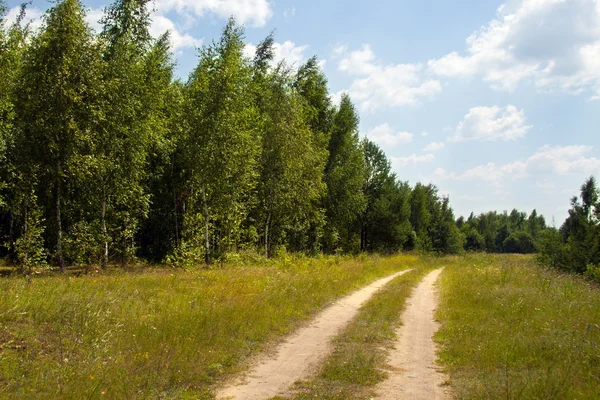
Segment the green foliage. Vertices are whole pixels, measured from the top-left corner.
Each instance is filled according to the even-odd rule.
[[[281,64],[261,81],[255,80],[257,95],[257,102],[264,119],[260,163],[260,176],[257,188],[258,198],[256,213],[258,231],[262,235],[266,256],[271,255],[272,250],[282,245],[287,233],[306,232],[316,205],[324,193],[323,172],[326,154],[318,145],[314,136],[307,126],[303,113],[303,104],[299,95],[292,87],[292,78],[285,65]],[[253,66],[259,71],[260,63]]]
[[[251,87],[251,67],[243,55],[243,30],[231,18],[223,31],[219,42],[215,42],[201,50],[199,63],[187,82],[185,120],[186,120],[184,145],[188,177],[187,188],[187,212],[202,213],[205,232],[205,249],[207,261],[236,247],[240,239],[242,224],[249,212],[253,201],[252,195],[257,184],[258,171],[257,164],[260,149],[259,130],[259,113],[249,94]]]
[[[408,184],[398,181],[395,174],[391,172],[391,164],[381,149],[374,143],[365,138],[361,144],[365,160],[366,174],[366,179],[363,185],[363,192],[367,203],[364,211],[360,218],[361,226],[361,250],[384,252],[394,252],[403,248],[407,242],[412,230],[409,219],[410,211],[409,199],[411,190]]]
[[[504,252],[513,253],[528,254],[533,253],[537,250],[534,244],[533,237],[527,232],[520,231],[511,234],[503,243]]]
[[[231,19],[223,30],[220,39],[200,49],[197,66],[185,84],[174,80],[169,32],[153,39],[149,32],[152,11],[149,0],[117,0],[105,9],[102,32],[95,34],[85,22],[85,11],[80,0],[61,0],[48,10],[43,27],[32,35],[22,16],[10,27],[3,19],[6,9],[0,7],[0,234],[4,245],[0,254],[17,264],[37,253],[38,263],[52,261],[64,270],[67,263],[82,266],[132,262],[139,257],[187,267],[242,251],[260,251],[268,256],[288,252],[320,253],[393,252],[416,248],[424,252],[455,253],[462,249],[463,234],[454,226],[449,200],[438,197],[436,187],[417,184],[414,190],[393,173],[388,158],[374,143],[358,141],[359,116],[348,95],[344,95],[338,108],[332,105],[325,76],[315,56],[295,70],[283,64],[273,66],[275,37],[272,33],[258,45],[253,60],[244,56],[244,31]],[[25,236],[33,222],[37,237]],[[531,236],[536,236],[540,226],[531,224]]]
[[[359,238],[356,231],[359,216],[365,210],[366,202],[362,189],[366,174],[365,169],[365,163],[360,147],[358,135],[358,127],[359,119],[355,109],[348,95],[343,94],[339,108],[334,115],[331,137],[329,144],[329,157],[325,171],[325,180],[328,188],[327,211],[327,236],[326,249],[333,251],[339,248],[344,251],[355,252],[359,250]]]
[[[540,252],[539,262],[576,273],[585,273],[591,265],[591,277],[595,276],[596,271],[593,266],[600,264],[600,220],[598,216],[600,212],[599,190],[593,176],[586,180],[581,187],[580,194],[581,204],[577,196],[572,199],[568,217],[563,224],[558,232],[555,231],[543,238],[538,245]]]
[[[585,276],[599,283],[600,283],[600,265],[596,265],[590,264],[591,265],[587,265]]]
[[[476,251],[484,250],[490,253],[530,253],[536,251],[536,242],[540,240],[547,228],[544,217],[537,215],[535,208],[528,218],[526,213],[513,209],[509,215],[506,211],[502,213],[493,212],[483,213],[478,216],[472,215],[465,221],[463,217],[455,222],[458,228],[466,235],[465,250]]]

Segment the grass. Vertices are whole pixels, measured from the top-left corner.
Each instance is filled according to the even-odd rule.
[[[536,265],[531,257],[517,256],[470,255],[459,259],[442,274],[442,293],[438,317],[443,324],[436,337],[442,346],[440,362],[447,367],[456,396],[462,399],[516,399],[572,399],[597,398],[600,394],[600,287],[578,276],[566,275]]]
[[[224,265],[216,269],[190,271],[158,269],[132,273],[114,271],[82,276],[45,276],[27,280],[21,277],[0,279],[0,397],[24,399],[50,398],[73,399],[204,399],[214,398],[213,388],[216,381],[243,369],[248,357],[280,339],[333,300],[378,278],[417,264],[416,256],[398,256],[390,258],[346,258],[324,257],[316,259],[287,257],[279,260],[238,265]]]
[[[297,400],[316,399],[337,400],[356,399],[354,400],[370,399],[374,396],[373,387],[387,377],[385,370],[387,355],[394,345],[396,339],[395,330],[401,324],[400,317],[406,305],[406,301],[415,287],[427,273],[441,264],[444,260],[437,258],[421,258],[419,264],[411,271],[395,279],[379,291],[362,308],[354,320],[336,339],[334,352],[328,359],[317,377],[311,380],[299,382],[296,386],[293,398]]]

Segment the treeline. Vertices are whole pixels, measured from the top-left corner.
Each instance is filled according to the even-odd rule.
[[[468,251],[485,251],[489,253],[516,253],[527,254],[537,252],[537,244],[546,228],[545,218],[534,209],[529,216],[524,212],[514,209],[509,213],[505,211],[503,213],[493,212],[484,213],[476,216],[472,213],[466,221],[462,216],[455,221],[465,238],[464,249]]]
[[[600,282],[600,194],[596,179],[592,176],[585,181],[580,190],[580,196],[572,198],[568,217],[559,229],[552,228],[545,230],[539,242],[539,260],[542,264],[562,269],[562,270],[584,274]]]
[[[332,104],[325,77],[314,57],[295,70],[282,63],[273,66],[273,35],[259,44],[252,60],[244,56],[244,30],[231,19],[224,28],[220,38],[199,50],[198,64],[185,83],[174,79],[169,32],[154,40],[149,33],[150,13],[148,0],[118,0],[106,9],[98,35],[85,23],[85,10],[79,0],[61,0],[47,11],[42,28],[34,33],[23,22],[23,13],[12,26],[5,19],[6,7],[0,3],[0,215],[1,255],[24,267],[49,263],[64,269],[65,265],[105,265],[112,262],[127,262],[136,258],[181,264],[212,260],[240,250],[259,250],[269,256],[280,250],[310,253],[353,253],[361,251],[390,252],[407,249],[452,253],[462,251],[464,238],[455,222],[448,198],[440,197],[435,186],[418,184],[412,188],[392,173],[389,160],[377,145],[358,136],[359,117],[347,94],[336,107]]]

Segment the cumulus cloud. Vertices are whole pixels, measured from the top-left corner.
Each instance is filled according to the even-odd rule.
[[[41,24],[42,26],[44,12],[38,8],[32,7],[27,7],[25,11],[25,15],[22,24],[29,24],[30,29],[34,31],[40,28]],[[6,15],[5,20],[7,25],[10,25],[16,22],[22,8],[18,6],[10,9]]]
[[[466,41],[467,48],[465,53],[453,52],[439,59],[433,59],[428,62],[429,70],[438,76],[451,77],[468,77],[480,75],[495,89],[512,90],[522,82],[530,82],[540,89],[548,90],[557,89],[575,93],[587,91],[594,97],[600,95],[600,0],[513,0],[498,9],[496,18],[471,35]]]
[[[445,146],[446,145],[442,142],[432,142],[423,149],[424,152],[436,152],[444,148]]]
[[[271,65],[277,65],[280,61],[285,61],[289,66],[298,67],[307,60],[306,54],[305,54],[309,47],[308,45],[297,45],[293,42],[288,40],[283,43],[276,42],[273,44],[274,58]],[[250,43],[245,45],[244,54],[249,58],[254,58],[257,46]],[[322,67],[324,66],[324,62],[322,61],[318,64]]]
[[[526,160],[500,165],[493,163],[477,166],[460,173],[448,173],[439,167],[434,174],[437,178],[470,181],[484,181],[492,183],[498,183],[505,179],[521,179],[529,177],[537,177],[544,182],[543,189],[549,189],[548,182],[551,177],[557,175],[565,176],[572,175],[587,175],[600,173],[600,159],[593,157],[588,157],[587,154],[592,151],[592,147],[583,145],[561,146],[555,146],[545,145]]]
[[[152,22],[149,28],[150,34],[155,38],[156,38],[168,31],[170,31],[170,39],[173,52],[186,48],[194,48],[202,46],[203,40],[196,38],[189,34],[183,32],[184,27],[179,24],[175,24],[171,19],[165,16],[159,11],[152,13]],[[104,17],[104,10],[100,8],[95,9],[88,9],[86,16],[87,23],[97,32],[102,31],[102,25],[98,22]]]
[[[157,0],[156,4],[157,10],[163,13],[171,11],[175,11],[180,14],[189,16],[204,17],[207,15],[213,15],[222,18],[227,18],[233,14],[239,23],[246,24],[257,27],[264,26],[273,14],[272,6],[270,0]]]
[[[102,31],[102,26],[99,21],[103,18],[104,14],[104,10],[101,8],[95,8],[87,10],[86,16],[86,20],[90,27],[94,29],[97,33]]]
[[[425,163],[430,163],[435,160],[435,156],[432,154],[418,155],[414,153],[409,156],[405,157],[390,157],[392,164],[396,167],[402,167],[406,166],[410,163],[415,165]]]
[[[409,143],[413,140],[414,134],[407,132],[396,132],[388,125],[390,124],[385,123],[369,130],[366,135],[369,139],[384,147],[391,148],[395,147],[401,144]]]
[[[166,31],[170,31],[170,39],[174,51],[187,47],[192,48],[196,48],[202,46],[203,40],[195,38],[187,33],[183,33],[179,30],[177,28],[174,22],[170,19],[162,15],[158,14],[153,16],[151,25],[149,30],[152,36],[157,37],[166,32]]]
[[[381,108],[407,106],[419,104],[421,98],[431,98],[442,90],[440,81],[432,79],[426,79],[423,64],[391,64],[385,65],[376,59],[375,55],[369,45],[364,45],[361,49],[348,53],[346,47],[338,45],[334,49],[334,54],[341,58],[338,64],[338,70],[355,77],[348,92],[364,111],[370,111]]]
[[[450,138],[450,141],[473,141],[477,140],[482,141],[503,141],[514,140],[523,137],[533,126],[525,124],[526,120],[524,110],[518,110],[514,105],[509,105],[503,108],[497,106],[487,107],[482,106],[471,108],[468,113],[460,123],[457,128],[454,136]]]

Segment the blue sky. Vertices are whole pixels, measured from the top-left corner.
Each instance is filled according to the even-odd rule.
[[[217,38],[227,17],[233,13],[245,26],[249,50],[275,28],[278,58],[297,65],[314,54],[322,61],[334,100],[343,92],[349,92],[361,115],[361,134],[377,142],[392,161],[393,169],[403,181],[435,183],[443,194],[448,194],[457,215],[516,208],[529,212],[534,208],[546,216],[548,222],[560,225],[566,216],[571,196],[576,195],[585,178],[593,174],[600,178],[600,0],[554,0],[462,1],[422,0],[418,1],[380,0],[368,2],[355,0],[157,0],[152,30],[155,35],[171,28],[178,66],[177,75],[185,79],[196,63],[196,47]],[[91,25],[100,18],[105,1],[85,1]],[[50,2],[33,0],[28,16],[36,21]],[[18,2],[9,0],[8,5],[15,8]]]

